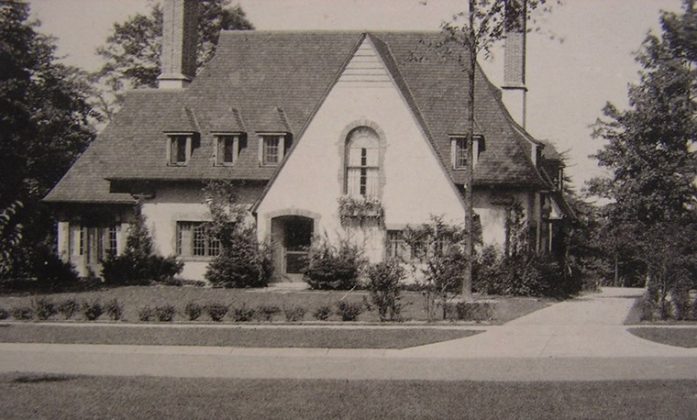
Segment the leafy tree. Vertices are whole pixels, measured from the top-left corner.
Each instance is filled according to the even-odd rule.
[[[38,22],[28,22],[29,5],[18,2],[1,2],[0,7],[0,108],[0,155],[4,159],[0,169],[0,212],[3,216],[3,235],[10,234],[16,241],[21,238],[9,257],[3,251],[0,266],[6,267],[1,276],[31,277],[33,261],[49,247],[53,221],[49,212],[38,203],[63,175],[92,139],[94,134],[86,121],[91,109],[86,101],[90,87],[84,83],[85,74],[77,69],[57,63],[53,39],[37,32]]]
[[[488,57],[492,45],[503,37],[506,29],[531,19],[531,13],[535,10],[549,11],[553,3],[561,3],[561,0],[468,0],[468,11],[456,14],[451,21],[443,24],[442,29],[443,39],[431,47],[447,55],[454,55],[468,77],[467,115],[462,117],[467,119],[467,149],[471,151],[475,132],[474,112],[475,106],[475,75],[478,56],[483,51]],[[466,258],[462,288],[462,295],[467,300],[472,300],[472,278],[474,255],[474,237],[465,238],[464,251]],[[468,158],[466,167],[465,194],[465,226],[474,226],[473,194],[473,162]]]
[[[655,289],[662,316],[668,315],[666,296],[694,286],[694,276],[690,276],[697,261],[697,246],[688,233],[697,231],[697,215],[694,210],[697,191],[695,183],[697,157],[694,148],[697,137],[697,122],[695,115],[694,87],[697,77],[694,68],[697,63],[697,13],[694,9],[694,0],[685,0],[682,14],[663,12],[661,18],[662,34],[649,34],[636,58],[642,68],[639,83],[629,87],[629,109],[622,111],[610,103],[603,109],[604,117],[596,123],[595,136],[608,141],[596,157],[600,165],[611,170],[610,178],[594,178],[590,184],[590,192],[613,201],[607,219],[618,228],[608,233],[636,245],[636,256],[642,263],[649,280],[649,287]]]
[[[123,23],[116,23],[111,34],[97,52],[105,62],[101,68],[91,78],[101,86],[101,90],[95,99],[96,105],[105,117],[110,119],[117,109],[125,88],[157,87],[157,78],[160,72],[160,61],[163,11],[159,3],[153,3],[148,15],[137,14]],[[198,6],[198,29],[197,64],[199,68],[213,57],[221,30],[232,30],[255,29],[247,19],[245,13],[239,5],[230,6],[231,0],[200,0]]]

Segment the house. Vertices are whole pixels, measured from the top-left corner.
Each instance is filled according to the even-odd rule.
[[[58,213],[58,250],[63,260],[75,263],[81,275],[100,272],[100,260],[110,251],[123,251],[135,201],[140,200],[157,253],[178,256],[186,263],[181,277],[202,280],[209,261],[220,251],[217,242],[205,237],[204,223],[211,219],[201,189],[210,180],[230,180],[238,186],[238,201],[247,205],[256,222],[258,238],[273,243],[276,278],[280,281],[298,280],[305,248],[317,234],[334,240],[346,235],[362,244],[371,262],[380,260],[402,248],[400,233],[407,226],[427,222],[433,214],[458,224],[464,220],[464,184],[466,159],[474,160],[474,207],[482,225],[484,243],[504,244],[506,210],[515,200],[522,205],[533,232],[531,240],[538,250],[550,249],[554,222],[565,217],[564,208],[555,201],[561,186],[561,161],[551,152],[552,147],[531,137],[522,126],[525,110],[524,59],[524,31],[508,35],[506,85],[503,94],[478,67],[476,78],[476,134],[472,150],[466,150],[466,75],[456,60],[435,53],[425,46],[440,39],[439,32],[288,32],[238,31],[222,32],[214,59],[196,76],[193,55],[196,1],[168,0],[164,6],[164,32],[160,88],[129,91],[121,110],[45,199]],[[339,203],[362,206],[366,220],[346,224]],[[519,114],[517,123],[504,104],[504,99]]]

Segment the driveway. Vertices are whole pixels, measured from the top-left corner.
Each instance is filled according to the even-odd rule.
[[[37,372],[98,375],[253,378],[476,380],[527,381],[669,379],[697,379],[697,350],[672,347],[643,340],[628,333],[622,324],[641,290],[607,288],[600,292],[556,304],[501,326],[487,327],[487,332],[467,338],[401,350],[260,349],[213,347],[24,344],[0,343],[0,372]]]

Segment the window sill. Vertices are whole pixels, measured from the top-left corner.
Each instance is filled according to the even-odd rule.
[[[186,256],[188,257],[177,256],[177,258],[186,263],[187,262],[209,262],[213,261],[216,257],[212,256]]]
[[[171,163],[171,162],[167,164],[167,166],[172,167],[183,167],[188,166],[188,162],[182,163]]]

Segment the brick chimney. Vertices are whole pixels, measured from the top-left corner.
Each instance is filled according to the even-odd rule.
[[[163,0],[163,31],[161,57],[161,72],[158,78],[158,87],[162,89],[177,89],[186,87],[194,78],[196,70],[197,16],[198,1],[194,0]]]
[[[526,33],[527,11],[527,0],[506,0],[505,7],[505,37],[504,64],[504,83],[502,87],[504,104],[515,121],[524,128],[526,124],[526,94],[527,90],[525,77],[526,69]]]

